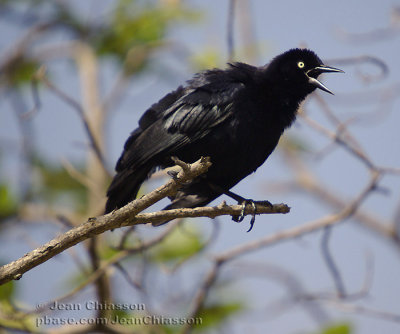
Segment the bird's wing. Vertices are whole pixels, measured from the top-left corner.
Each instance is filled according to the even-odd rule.
[[[237,83],[230,85],[223,90],[216,90],[215,87],[209,87],[205,86],[196,88],[180,98],[175,104],[164,113],[163,122],[164,129],[169,133],[177,133],[194,139],[203,136],[205,132],[224,121],[228,117],[232,114],[232,105],[236,94],[244,85]]]
[[[185,90],[183,86],[179,86],[176,90],[166,95],[160,100],[152,105],[142,116],[139,121],[139,127],[142,131],[146,129],[157,121],[163,117],[165,111],[167,110],[175,103],[185,94]]]
[[[244,84],[240,82],[233,82],[220,81],[205,84],[199,87],[180,88],[178,93],[174,92],[167,96],[158,103],[152,106],[144,115],[140,121],[140,127],[132,133],[125,146],[124,152],[117,165],[117,171],[126,168],[133,169],[148,162],[152,158],[171,155],[176,151],[189,143],[193,143],[207,135],[211,129],[227,119],[233,112],[232,104],[236,95],[244,88]],[[172,103],[167,108],[163,109],[170,101]]]

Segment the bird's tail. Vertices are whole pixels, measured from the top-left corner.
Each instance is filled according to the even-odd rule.
[[[107,192],[107,196],[108,198],[106,204],[105,213],[108,213],[114,210],[122,207],[127,204],[131,201],[135,199],[142,183],[147,179],[152,167],[144,168],[143,167],[138,170],[133,171],[131,170],[123,170],[117,173],[111,183]]]

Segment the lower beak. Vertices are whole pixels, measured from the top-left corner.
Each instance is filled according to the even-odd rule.
[[[344,73],[344,71],[340,70],[340,69],[328,66],[322,65],[320,65],[310,70],[306,73],[309,79],[309,83],[320,89],[333,95],[334,95],[334,93],[328,89],[328,88],[315,78],[308,75],[311,72],[316,74],[316,76],[323,73],[335,73],[333,72],[340,73]]]

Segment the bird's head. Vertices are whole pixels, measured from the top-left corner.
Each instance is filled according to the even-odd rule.
[[[330,90],[317,79],[320,74],[324,73],[343,72],[342,70],[332,67],[324,65],[320,58],[312,51],[307,49],[292,49],[274,58],[268,66],[268,70],[273,70],[278,78],[284,82],[285,86],[293,90],[293,94],[299,95],[304,97],[313,91],[317,88],[329,93],[333,94]]]

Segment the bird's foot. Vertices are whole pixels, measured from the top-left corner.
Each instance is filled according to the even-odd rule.
[[[242,200],[237,203],[242,205],[242,209],[240,215],[238,216],[232,216],[232,220],[239,223],[243,221],[245,216],[245,211],[247,204],[251,205],[253,209],[252,216],[250,223],[250,226],[247,232],[250,232],[254,226],[256,213],[256,204],[259,204],[269,206],[272,208],[273,206],[270,202],[266,200],[262,201],[255,201],[251,199],[244,199]]]

